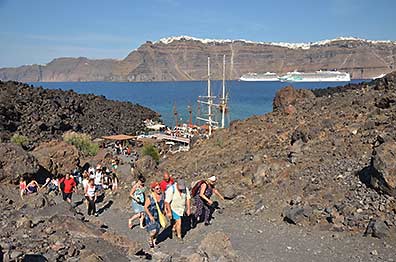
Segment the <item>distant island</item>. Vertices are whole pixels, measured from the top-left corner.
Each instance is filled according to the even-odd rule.
[[[374,41],[349,37],[344,37],[312,43],[287,43],[255,42],[243,40],[224,40],[202,39],[184,36],[159,39],[156,43],[148,41],[126,56],[123,60],[109,59],[89,59],[84,57],[74,58],[57,58],[45,65],[26,65],[15,68],[0,68],[0,80],[6,81],[11,80],[26,82],[95,81],[129,81],[133,82],[152,81],[170,81],[203,80],[207,78],[207,57],[210,56],[212,60],[212,79],[221,79],[222,75],[221,68],[222,56],[226,54],[228,67],[226,78],[232,80],[239,79],[242,75],[252,72],[273,72],[281,74],[296,70],[310,72],[321,70],[337,70],[350,73],[352,79],[369,79],[395,70],[396,41]]]

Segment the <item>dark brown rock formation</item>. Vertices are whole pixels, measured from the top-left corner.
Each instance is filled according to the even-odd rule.
[[[79,151],[73,146],[66,143],[62,141],[51,141],[49,142],[43,142],[31,152],[33,156],[37,159],[41,166],[46,169],[50,173],[54,175],[59,174],[65,174],[66,172],[70,172],[78,165],[80,158]]]
[[[39,166],[37,161],[31,154],[27,152],[19,146],[9,143],[0,143],[0,182],[18,183],[18,180],[23,176],[29,177],[35,174],[39,170]]]
[[[370,183],[373,187],[392,196],[396,197],[396,143],[393,141],[389,142],[386,142],[382,144],[375,149],[372,161],[372,169]]]
[[[287,72],[295,70],[303,71],[330,70],[335,69],[348,72],[356,79],[375,77],[383,73],[388,73],[396,69],[395,60],[396,46],[395,42],[370,41],[359,39],[338,39],[310,44],[300,45],[261,43],[237,40],[233,41],[211,41],[196,39],[188,37],[180,37],[176,38],[164,39],[154,43],[147,42],[132,52],[122,61],[109,59],[91,60],[83,57],[75,58],[58,58],[45,65],[24,66],[16,68],[0,68],[0,80],[14,80],[26,82],[33,81],[163,81],[186,80],[201,80],[206,79],[207,57],[210,56],[212,60],[212,79],[222,79],[222,56],[227,55],[227,79],[237,79],[244,74],[250,72],[275,72],[281,75]]]
[[[31,142],[44,141],[55,139],[60,139],[63,134],[67,131],[75,131],[89,134],[94,138],[102,136],[120,133],[133,134],[144,129],[144,125],[143,120],[150,118],[159,118],[157,113],[147,108],[127,102],[120,102],[108,100],[101,96],[91,95],[81,95],[72,91],[50,90],[39,88],[34,88],[22,83],[12,82],[0,82],[0,139],[9,140],[13,133],[18,133],[28,137]]]
[[[275,111],[279,110],[287,112],[290,112],[290,107],[295,105],[298,99],[313,99],[314,95],[311,91],[303,89],[296,89],[291,86],[287,86],[277,91],[276,95],[273,101],[273,110]]]

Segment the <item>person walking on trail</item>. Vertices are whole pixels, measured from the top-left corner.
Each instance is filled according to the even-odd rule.
[[[174,183],[174,180],[167,171],[164,171],[163,174],[163,179],[160,183],[160,185],[162,192],[165,192],[168,187]]]
[[[146,195],[145,206],[144,206],[146,214],[146,229],[149,234],[149,244],[150,248],[154,248],[156,244],[156,239],[160,230],[161,226],[159,220],[159,212],[164,212],[164,195],[161,190],[161,188],[158,182],[152,182],[150,186],[152,193]],[[158,204],[158,209],[157,207]]]
[[[77,185],[73,177],[70,176],[70,173],[66,173],[65,177],[61,178],[59,182],[59,187],[61,191],[64,202],[65,201],[72,203],[72,195]]]
[[[214,175],[206,180],[200,181],[199,187],[196,194],[194,196],[196,211],[193,218],[193,228],[199,222],[201,217],[204,216],[204,223],[206,226],[211,224],[210,220],[213,212],[214,211],[213,202],[210,198],[211,198],[212,194],[216,194],[220,199],[224,200],[224,198],[215,187],[217,179]],[[192,191],[194,191],[194,187],[193,189]]]
[[[170,186],[168,188],[165,192],[165,201],[166,213],[169,219],[173,219],[174,221],[172,231],[176,232],[177,239],[182,240],[181,230],[182,220],[184,213],[189,217],[191,213],[191,197],[188,188],[186,188],[185,181],[182,179],[178,179],[177,182]]]
[[[95,186],[96,186],[98,191],[102,191],[103,189],[103,176],[102,167],[101,165],[97,165],[97,166],[94,179]]]
[[[88,216],[95,215],[95,216],[99,215],[96,213],[96,208],[97,192],[96,187],[94,183],[94,179],[90,178],[87,185],[84,189],[85,197],[87,201],[88,205],[87,204],[88,212]]]
[[[144,214],[145,192],[146,188],[145,187],[145,183],[146,179],[143,175],[139,175],[138,179],[133,185],[130,192],[130,196],[132,199],[132,203],[131,205],[134,213],[135,213],[132,217],[128,219],[128,226],[131,230],[133,227],[133,221],[138,218],[139,218],[140,224],[140,228],[144,228],[143,224],[144,218]]]
[[[23,200],[23,195],[27,195],[38,192],[40,189],[40,187],[37,181],[33,180],[26,184],[26,182],[25,178],[22,178],[20,181],[20,195]]]

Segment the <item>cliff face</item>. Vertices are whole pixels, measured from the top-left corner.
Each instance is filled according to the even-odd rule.
[[[187,80],[202,80],[207,78],[207,57],[211,56],[212,66],[212,79],[220,79],[222,72],[222,56],[226,55],[227,70],[226,79],[237,79],[242,75],[249,72],[275,72],[280,75],[293,70],[305,71],[326,70],[336,70],[349,72],[354,79],[371,78],[384,73],[392,72],[395,68],[396,42],[384,41],[372,41],[350,38],[343,38],[308,44],[264,43],[259,43],[240,40],[206,40],[187,37],[162,39],[155,43],[147,42],[129,54],[125,59],[120,61],[111,59],[95,60],[84,58],[62,58],[56,59],[46,65],[35,65],[0,69],[0,80],[32,81],[164,81]]]

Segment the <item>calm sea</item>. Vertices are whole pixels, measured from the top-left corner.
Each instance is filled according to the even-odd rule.
[[[173,126],[175,122],[173,112],[173,108],[175,103],[178,114],[179,121],[188,122],[189,119],[188,106],[191,105],[193,109],[193,122],[199,109],[197,102],[198,95],[207,96],[207,81],[188,81],[186,82],[141,82],[137,83],[129,82],[40,82],[28,83],[37,86],[41,86],[45,88],[52,89],[73,90],[78,93],[85,94],[91,93],[98,95],[102,95],[109,99],[121,101],[127,101],[145,106],[150,108],[161,114],[163,122],[169,126]],[[226,85],[229,95],[229,113],[227,117],[227,122],[238,119],[244,119],[253,115],[260,115],[272,111],[272,100],[277,90],[291,84],[282,82],[257,82],[227,81]],[[316,83],[293,83],[294,88],[307,88],[312,89],[338,86],[346,84],[350,82],[320,82]],[[212,81],[212,95],[220,97],[222,81]],[[353,80],[352,83],[357,83],[365,80]]]

